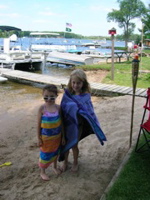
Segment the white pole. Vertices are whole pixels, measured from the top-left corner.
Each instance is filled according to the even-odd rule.
[[[10,51],[10,38],[4,38],[4,53],[9,53]]]

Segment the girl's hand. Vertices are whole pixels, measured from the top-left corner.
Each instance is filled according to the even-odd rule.
[[[42,146],[43,142],[41,138],[39,138],[38,141],[37,145],[40,147]]]

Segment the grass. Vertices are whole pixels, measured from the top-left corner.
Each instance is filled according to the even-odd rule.
[[[128,161],[125,165],[116,181],[115,182],[106,195],[106,200],[150,200],[150,183],[149,185],[150,179],[150,151],[146,151],[139,153],[135,153],[137,152],[133,151]],[[140,141],[143,142],[144,138],[141,138]]]
[[[133,152],[128,162],[122,170],[120,175],[106,196],[106,200],[150,200],[150,183],[149,185],[150,179],[150,152],[146,152],[141,154],[136,154],[138,153]]]
[[[103,83],[110,84],[114,84],[123,86],[132,87],[132,59],[131,61],[118,63],[114,63],[114,80],[111,80],[111,63],[103,63],[92,65],[88,65],[82,66],[82,69],[87,70],[106,70],[109,72],[108,74],[103,81]],[[150,73],[143,73],[140,71],[149,70],[150,70],[150,58],[148,57],[142,57],[142,58],[139,63],[139,73],[138,77],[137,86],[139,88],[148,88],[150,85]]]
[[[150,53],[150,49],[148,48],[149,49],[144,49],[143,52],[146,53]]]

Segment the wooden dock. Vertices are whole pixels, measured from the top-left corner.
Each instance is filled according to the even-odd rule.
[[[65,78],[55,77],[47,75],[39,74],[17,70],[12,70],[8,69],[0,68],[0,72],[2,76],[8,78],[8,79],[13,81],[24,82],[32,84],[49,84],[51,83],[57,85],[60,89],[61,87],[61,85],[67,85],[68,81],[68,78]],[[106,84],[90,82],[90,85],[92,89],[92,93],[97,96],[108,96],[127,95],[131,95],[133,94],[133,90],[132,87],[127,87],[115,85]],[[135,96],[144,97],[146,97],[146,93],[147,89],[137,88],[136,91]]]

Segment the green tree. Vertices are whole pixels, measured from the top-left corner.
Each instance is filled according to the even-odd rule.
[[[136,24],[131,21],[136,18],[141,18],[141,16],[145,14],[147,11],[147,10],[143,2],[139,0],[117,0],[117,1],[119,4],[119,10],[113,9],[112,12],[108,13],[107,18],[108,22],[113,21],[118,23],[119,28],[123,28],[123,34],[125,42],[126,47],[129,40],[129,38],[133,32]]]
[[[143,31],[142,29],[138,30],[142,32],[142,33],[145,37],[143,38],[148,39],[146,38],[150,39],[150,4],[147,10],[147,12],[142,18],[142,23],[143,27],[142,25]]]

